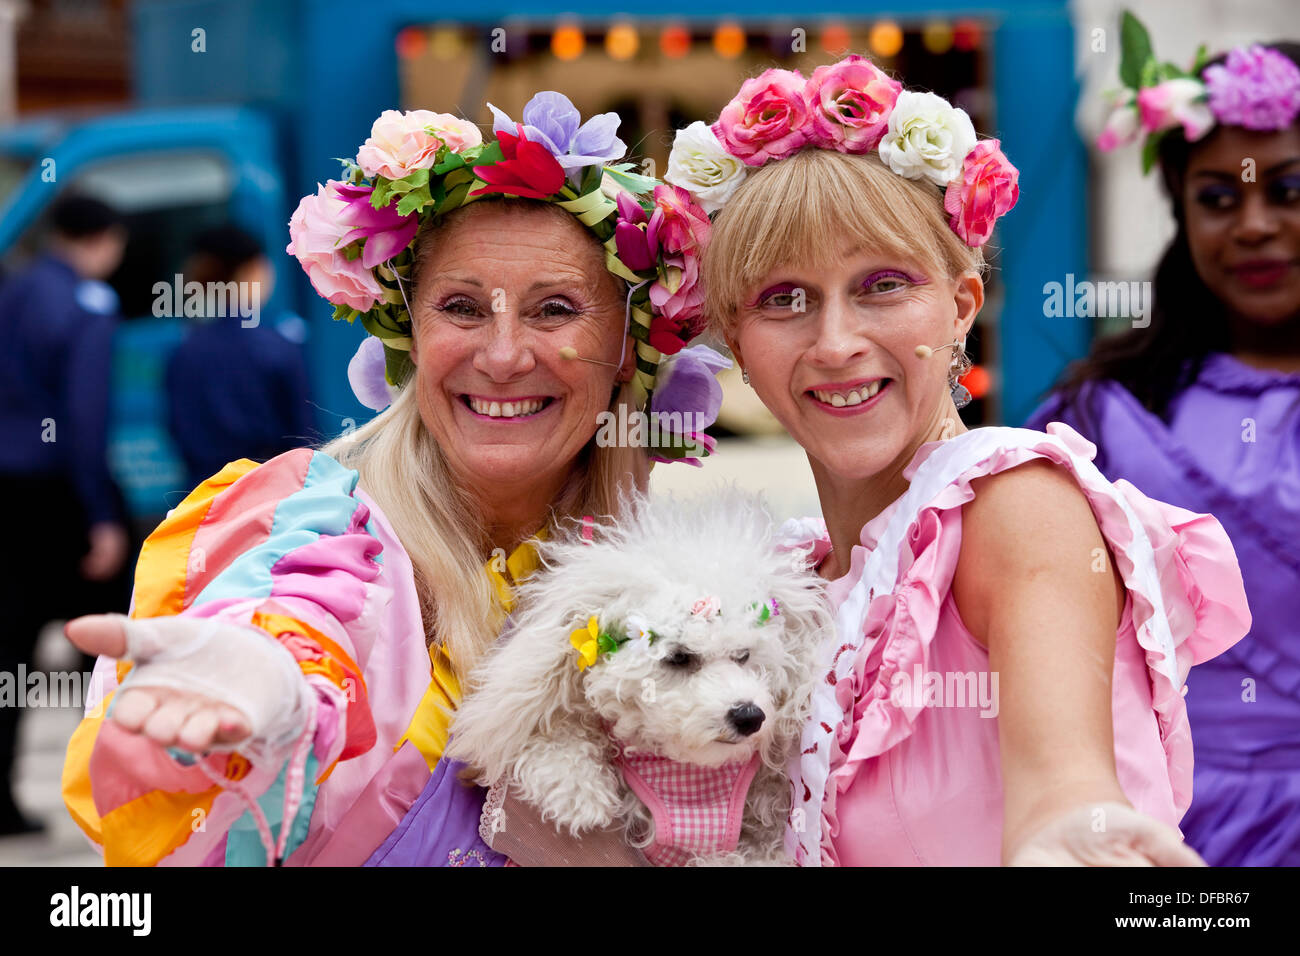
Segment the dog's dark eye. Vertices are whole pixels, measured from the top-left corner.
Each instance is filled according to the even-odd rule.
[[[664,658],[664,662],[667,666],[675,668],[686,668],[691,666],[695,661],[696,656],[680,648],[675,650]]]
[[[739,664],[745,664],[748,660],[750,655],[748,649],[737,654],[733,655],[733,660]]]

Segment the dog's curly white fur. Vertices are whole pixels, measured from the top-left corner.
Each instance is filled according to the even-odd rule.
[[[832,620],[820,588],[799,555],[777,549],[772,521],[758,497],[733,490],[687,502],[664,496],[626,499],[621,520],[601,525],[590,544],[574,532],[540,545],[542,567],[518,592],[512,628],[470,679],[470,691],[455,716],[447,755],[471,765],[484,785],[508,777],[513,791],[574,835],[623,820],[632,844],[646,847],[653,839],[653,817],[625,784],[615,765],[618,743],[703,767],[762,757],[748,793],[739,846],[726,862],[783,862],[782,838],[792,795],[784,769],[800,739],[814,683],[813,657]],[[629,618],[642,621],[657,635],[654,643],[631,641],[580,673],[570,635],[596,614],[602,627],[620,631]],[[727,715],[748,702],[765,715],[758,730],[745,735]],[[691,614],[693,603],[706,596],[717,597],[721,612],[709,617]],[[780,612],[759,625],[754,605],[775,599]]]

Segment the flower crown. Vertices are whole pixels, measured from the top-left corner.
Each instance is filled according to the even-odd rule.
[[[554,203],[575,216],[604,245],[606,269],[628,283],[628,330],[635,340],[636,366],[633,383],[638,408],[695,412],[694,424],[715,420],[722,393],[712,378],[721,358],[703,347],[682,350],[703,328],[703,296],[698,284],[700,258],[709,238],[710,219],[685,190],[634,172],[617,135],[619,116],[611,111],[582,123],[576,107],[559,92],[540,92],[529,101],[518,124],[493,106],[495,142],[485,143],[477,126],[454,116],[424,110],[383,112],[354,160],[341,159],[345,178],[328,182],[301,200],[291,219],[288,252],[298,259],[318,293],[335,306],[333,319],[359,320],[369,334],[348,369],[357,398],[376,411],[386,406],[410,371],[411,321],[409,296],[415,237],[424,222],[494,193]],[[713,448],[713,440],[701,432],[676,433],[671,426],[651,431],[655,460],[697,462]],[[674,394],[654,392],[663,356],[672,356]]]
[[[585,625],[572,631],[569,642],[577,652],[577,668],[581,671],[595,664],[603,656],[617,652],[626,644],[647,653],[662,636],[656,632],[638,615],[628,615],[623,622],[604,628],[600,627],[599,615],[592,614]],[[779,601],[774,598],[747,605],[746,612],[753,626],[762,626],[781,613]],[[694,601],[689,615],[693,618],[708,620],[722,614],[719,599],[712,594]]]
[[[1200,140],[1218,124],[1239,126],[1250,130],[1275,131],[1289,127],[1300,113],[1300,68],[1283,53],[1257,45],[1235,48],[1227,54],[1226,63],[1207,66],[1206,46],[1198,48],[1190,73],[1155,59],[1147,29],[1130,11],[1124,11],[1121,20],[1121,48],[1120,77],[1125,86],[1110,95],[1113,109],[1096,144],[1104,152],[1132,142],[1145,132],[1146,136],[1142,152],[1143,173],[1149,172],[1156,160],[1160,142],[1169,131],[1181,126],[1188,143]]]
[[[722,208],[753,167],[789,157],[807,145],[856,155],[876,151],[891,170],[908,179],[925,179],[944,189],[944,206],[951,228],[968,246],[981,247],[989,240],[997,220],[1013,207],[1018,199],[1018,170],[1007,160],[997,139],[978,140],[968,114],[933,93],[908,91],[864,57],[851,55],[835,64],[818,67],[807,80],[798,71],[771,69],[745,82],[711,127],[698,121],[676,133],[665,181],[687,190],[710,214]]]

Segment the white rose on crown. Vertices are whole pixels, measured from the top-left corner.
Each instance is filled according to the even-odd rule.
[[[707,124],[698,120],[676,133],[664,180],[688,191],[707,213],[714,213],[722,207],[745,179],[748,169],[744,161],[728,153]]]
[[[942,188],[961,174],[964,158],[976,144],[976,135],[970,119],[964,110],[954,107],[936,93],[903,91],[899,96],[888,121],[888,130],[878,146],[881,159],[896,173],[910,179],[926,178]]]

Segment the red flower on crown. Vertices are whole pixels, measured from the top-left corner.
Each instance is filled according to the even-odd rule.
[[[555,158],[543,145],[529,141],[526,137],[522,124],[516,124],[517,137],[500,130],[497,135],[504,158],[495,164],[472,167],[475,175],[487,185],[468,194],[474,196],[498,193],[545,200],[559,191],[565,182],[564,170]]]

